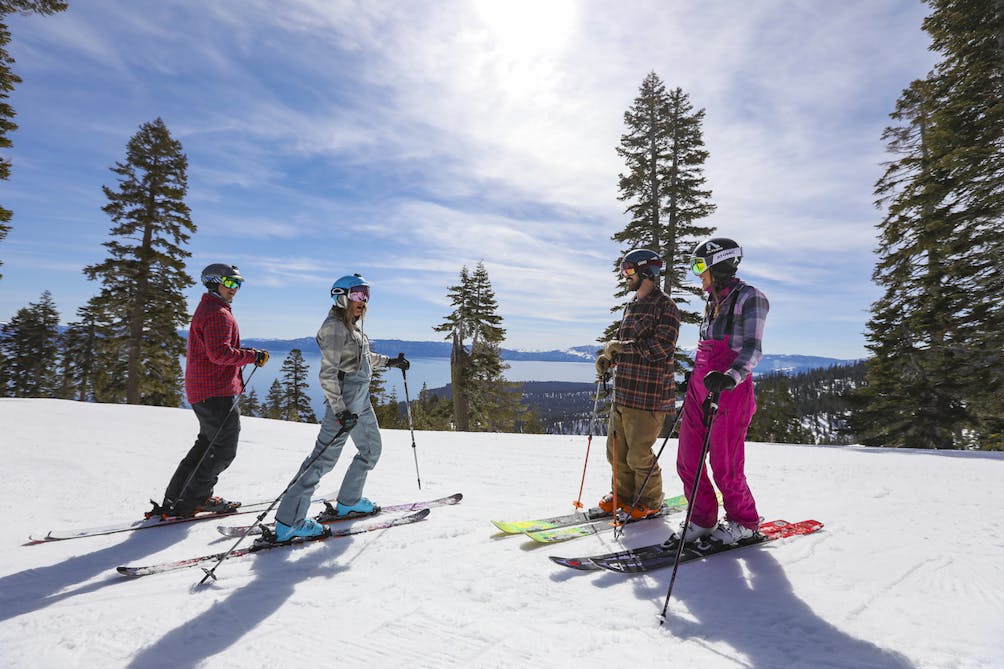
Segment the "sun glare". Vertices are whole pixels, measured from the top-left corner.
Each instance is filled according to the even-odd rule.
[[[519,60],[536,57],[561,50],[565,45],[570,34],[575,20],[575,6],[573,0],[479,0],[475,5],[478,15],[491,33],[498,49],[504,57]]]

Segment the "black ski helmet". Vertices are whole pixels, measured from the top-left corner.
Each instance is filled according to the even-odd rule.
[[[743,255],[742,247],[735,241],[728,238],[711,238],[700,243],[694,248],[691,258],[691,270],[698,275],[710,268],[713,277],[730,277],[735,275]]]
[[[627,270],[634,269],[640,276],[656,281],[661,272],[663,262],[658,254],[648,249],[640,248],[628,252],[623,258],[620,265],[622,274]]]
[[[229,277],[243,283],[244,279],[236,266],[223,263],[214,263],[209,265],[202,271],[201,278],[202,283],[211,291],[215,291],[221,283],[223,277]]]

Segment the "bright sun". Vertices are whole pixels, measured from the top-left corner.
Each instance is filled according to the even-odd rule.
[[[504,58],[518,61],[537,57],[562,50],[573,28],[576,10],[574,0],[478,0],[475,4],[478,15],[492,34],[497,49]]]

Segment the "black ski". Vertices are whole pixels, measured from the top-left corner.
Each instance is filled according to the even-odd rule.
[[[311,538],[298,538],[284,542],[270,542],[261,538],[257,539],[249,546],[232,551],[225,559],[229,559],[251,555],[274,549],[327,540],[334,537],[343,537],[417,522],[427,517],[430,512],[428,508],[410,514],[367,523],[361,523],[348,527],[332,530],[327,534]],[[120,566],[116,568],[120,574],[131,577],[138,577],[189,568],[211,562],[218,562],[226,553],[218,553],[181,560],[171,561],[149,566]]]
[[[572,558],[550,556],[551,560],[560,565],[574,569],[587,571],[604,569],[621,573],[642,573],[674,564],[678,545],[674,542],[669,544],[656,544],[639,548],[593,556]],[[814,520],[807,520],[797,523],[778,520],[762,524],[757,534],[750,538],[734,544],[723,544],[711,541],[705,538],[684,545],[681,562],[696,560],[719,553],[784,538],[812,533],[822,529],[823,524]]]

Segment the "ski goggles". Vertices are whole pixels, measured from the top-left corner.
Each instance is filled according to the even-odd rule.
[[[633,263],[624,263],[621,267],[621,275],[626,278],[629,278],[637,274],[637,266]]]
[[[220,284],[226,288],[231,289],[239,289],[243,283],[243,279],[226,276],[222,276],[220,279]]]
[[[707,262],[705,258],[699,257],[692,258],[691,267],[692,270],[695,275],[700,275],[704,273],[709,267]]]
[[[350,288],[347,296],[350,301],[367,303],[369,299],[369,288],[366,286],[358,286]]]

